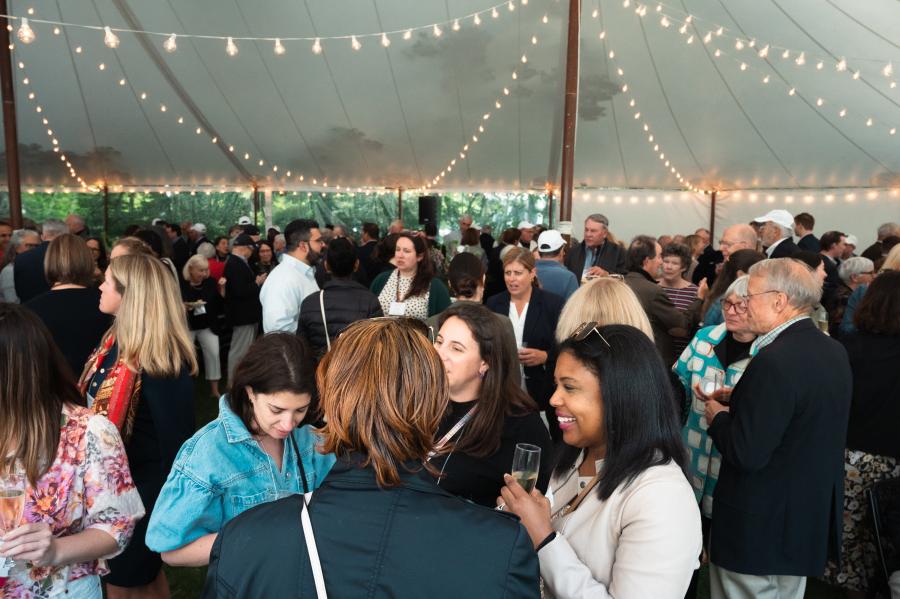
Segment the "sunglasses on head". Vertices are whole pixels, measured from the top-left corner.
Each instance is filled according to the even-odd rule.
[[[581,324],[571,335],[570,339],[576,342],[584,341],[590,334],[595,332],[606,345],[611,349],[611,345],[600,332],[598,328],[600,326],[598,322],[594,321],[590,321]]]

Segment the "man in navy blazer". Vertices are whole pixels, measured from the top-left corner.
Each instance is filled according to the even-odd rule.
[[[14,278],[16,293],[22,304],[50,290],[50,286],[45,276],[44,261],[49,243],[58,236],[69,232],[68,227],[63,221],[52,219],[43,223],[42,230],[42,241],[41,245],[16,257],[14,264]]]
[[[729,390],[718,391],[705,403],[709,434],[721,454],[721,471],[715,491],[710,547],[710,582],[712,599],[763,597],[784,599],[803,598],[807,576],[821,576],[828,558],[840,557],[845,445],[852,391],[852,377],[847,353],[840,344],[816,329],[808,314],[819,299],[822,287],[804,263],[787,258],[764,260],[750,268],[746,306],[751,329],[759,335],[749,350],[752,358],[742,378],[733,389],[727,406],[717,400],[729,395]]]

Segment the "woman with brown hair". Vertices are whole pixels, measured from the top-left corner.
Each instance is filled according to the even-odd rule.
[[[518,357],[522,370],[526,390],[545,413],[549,410],[549,398],[552,393],[552,380],[555,363],[555,332],[565,301],[560,296],[540,289],[536,273],[534,257],[528,249],[515,247],[509,250],[503,258],[504,278],[507,290],[489,298],[485,305],[493,311],[508,316],[512,322],[519,350]],[[559,438],[560,432],[552,413],[548,413],[547,418],[553,439]]]
[[[446,286],[434,276],[434,268],[432,262],[428,257],[428,249],[424,240],[419,236],[401,232],[396,239],[394,258],[395,270],[377,275],[371,286],[371,291],[378,297],[385,315],[410,317],[422,320],[439,313],[450,305],[449,293]]]
[[[150,255],[126,255],[113,258],[101,286],[100,310],[116,318],[86,365],[80,381],[80,388],[93,412],[104,415],[116,425],[124,440],[131,471],[147,511],[152,513],[156,499],[182,444],[194,433],[193,378],[197,365],[178,289],[167,267]],[[123,554],[110,563],[111,572],[106,578],[108,597],[168,597],[169,593],[159,554],[149,551],[144,540],[148,521],[144,518],[135,531],[134,540]]]
[[[448,402],[448,386],[444,367],[428,339],[407,319],[379,318],[350,324],[321,362],[317,376],[326,423],[321,431],[324,441],[321,451],[334,453],[338,460],[310,501],[300,494],[262,505],[237,517],[224,527],[213,546],[204,597],[315,597],[315,572],[309,564],[320,562],[327,594],[334,597],[478,597],[539,598],[537,558],[525,531],[513,517],[462,501],[437,485],[426,461]],[[303,527],[300,520],[308,509],[310,527]]]
[[[124,448],[116,428],[106,419],[87,410],[66,364],[40,320],[26,309],[13,304],[0,304],[0,457],[0,476],[4,493],[3,511],[0,515],[0,595],[7,598],[72,596],[81,599],[102,599],[99,576],[107,572],[105,559],[118,554],[128,543],[137,520],[145,514],[130,474]],[[19,496],[18,514],[9,509]],[[14,559],[11,570],[5,568],[6,558]]]
[[[184,444],[161,492],[149,524],[147,542],[149,547],[161,553],[165,562],[174,566],[199,566],[208,564],[210,550],[221,528],[231,519],[250,508],[291,494],[309,492],[319,486],[334,462],[333,454],[322,455],[315,450],[319,439],[306,423],[315,421],[317,396],[313,354],[303,339],[293,334],[271,333],[256,340],[236,369],[230,392],[219,400],[219,415]]]
[[[80,374],[87,359],[111,324],[112,318],[98,309],[100,293],[94,286],[95,261],[84,240],[76,235],[64,234],[57,237],[49,244],[44,261],[46,278],[52,289],[26,302],[25,306],[38,315],[50,331],[53,338],[65,357],[73,374]]]
[[[537,405],[514,380],[511,373],[519,369],[514,347],[508,348],[503,327],[496,314],[482,305],[471,302],[460,302],[441,313],[435,347],[446,369],[450,393],[450,404],[437,432],[437,453],[430,463],[440,470],[437,483],[445,490],[491,508],[504,483],[503,475],[511,470],[516,443],[527,443],[541,448],[541,464],[536,487],[543,492],[549,482],[551,459],[551,440],[547,428],[541,420]]]

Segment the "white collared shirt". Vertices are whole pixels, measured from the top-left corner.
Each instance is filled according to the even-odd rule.
[[[261,289],[260,296],[263,312],[263,329],[265,333],[276,331],[296,332],[298,326],[300,305],[305,298],[319,290],[315,277],[315,269],[287,253],[282,256],[281,263],[269,274]]]

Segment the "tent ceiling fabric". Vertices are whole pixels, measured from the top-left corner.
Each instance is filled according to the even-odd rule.
[[[210,132],[194,133],[199,123],[134,34],[121,32],[117,50],[104,46],[102,32],[67,26],[56,36],[51,25],[32,22],[37,39],[28,46],[18,43],[12,59],[27,66],[15,70],[20,144],[30,146],[23,156],[23,180],[32,187],[73,183],[50,143],[53,136],[85,181],[138,186],[249,186],[247,172],[262,188],[313,188],[312,180],[350,187],[419,187],[457,161],[437,187],[446,190],[539,190],[559,177],[566,1],[531,0],[475,26],[470,17],[435,38],[429,27],[492,7],[491,0],[423,0],[415,3],[380,0],[160,0],[154,3],[131,0],[15,0],[9,9],[16,15],[72,23],[130,28],[124,14],[131,11],[143,30],[179,33],[174,54],[162,50],[163,37],[148,37],[169,71],[219,137],[213,144]],[[900,92],[882,72],[891,60],[900,74],[900,18],[896,0],[761,0],[666,0],[665,4],[649,3],[643,18],[620,0],[584,0],[575,181],[578,188],[678,189],[679,183],[657,154],[661,152],[693,184],[705,189],[777,189],[900,185],[900,136],[887,133],[891,123],[900,127]],[[285,55],[276,57],[271,41],[235,40],[240,53],[228,57],[223,40],[187,39],[182,34],[322,38],[323,54],[312,53],[310,41],[284,41]],[[360,38],[362,49],[352,50],[350,41],[325,38],[422,26],[408,41],[395,32],[387,49],[374,37]],[[706,45],[701,38],[719,25],[726,31]],[[735,39],[756,40],[754,48],[735,49]],[[236,168],[225,154],[232,145],[243,169]],[[847,73],[834,68],[842,56],[851,64]],[[28,93],[35,93],[44,112],[37,114]],[[764,43],[773,47],[766,60],[757,55]],[[808,64],[800,68],[794,61],[802,50]],[[668,15],[675,23],[662,28],[659,15]],[[683,34],[678,31],[687,14],[693,15]],[[790,59],[781,59],[781,49],[791,48]],[[471,145],[464,160],[458,158],[464,145]],[[650,123],[651,143],[641,124]],[[51,121],[52,137],[41,119]]]

